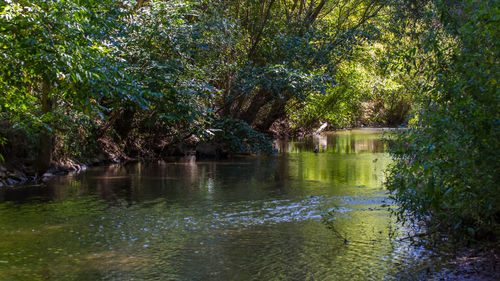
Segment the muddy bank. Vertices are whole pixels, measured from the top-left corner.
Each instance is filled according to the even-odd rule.
[[[28,164],[20,162],[14,163],[9,163],[9,162],[0,164],[0,188],[2,187],[20,185],[30,183],[43,183],[58,175],[66,175],[70,173],[76,173],[83,171],[92,166],[112,164],[113,163],[119,163],[121,160],[116,160],[103,156],[100,156],[82,161],[67,160],[61,161],[53,161],[47,171],[42,174],[36,173],[33,167]]]
[[[500,250],[498,244],[489,244],[474,248],[469,248],[461,249],[454,257],[444,264],[443,269],[437,272],[431,273],[429,280],[437,280],[478,281],[496,281],[500,280]]]
[[[224,144],[212,141],[206,142],[198,141],[196,145],[191,142],[170,145],[165,150],[160,153],[155,154],[150,152],[138,156],[132,157],[126,154],[123,150],[119,150],[117,145],[108,142],[101,146],[101,152],[94,156],[82,160],[66,159],[52,160],[49,169],[43,173],[37,173],[34,167],[32,159],[22,159],[18,158],[12,159],[0,164],[0,188],[10,186],[21,185],[31,183],[37,184],[46,182],[55,176],[81,172],[90,167],[97,166],[115,164],[124,164],[136,162],[180,157],[185,156],[195,156],[200,159],[216,159],[229,158],[235,155],[251,155],[250,152],[237,154],[233,153],[226,148]]]

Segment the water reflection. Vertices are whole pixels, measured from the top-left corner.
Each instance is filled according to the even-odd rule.
[[[331,134],[303,142],[282,143],[287,152],[273,157],[236,158],[225,161],[196,161],[192,158],[94,168],[77,175],[57,178],[47,186],[0,191],[0,280],[34,280],[41,279],[64,280],[351,280],[398,280],[405,267],[416,262],[415,250],[408,245],[391,238],[390,233],[400,233],[405,230],[398,227],[388,214],[387,207],[390,203],[382,186],[385,166],[390,162],[376,132],[351,132]],[[321,222],[328,212],[335,228],[351,242],[345,243]],[[323,147],[320,153],[312,153],[317,145]]]
[[[385,150],[385,145],[380,136],[381,130],[373,129],[359,129],[357,130],[335,132],[329,132],[319,135],[310,136],[302,141],[296,141],[292,142],[280,140],[276,141],[275,146],[280,153],[290,153],[313,152],[323,153],[322,152],[343,154],[358,153],[383,153]]]

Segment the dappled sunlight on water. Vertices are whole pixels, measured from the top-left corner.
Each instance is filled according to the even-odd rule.
[[[96,167],[78,175],[56,178],[46,186],[28,186],[21,189],[0,191],[0,280],[211,280],[396,280],[408,278],[408,267],[421,268],[427,266],[418,260],[429,254],[398,239],[409,234],[390,217],[388,209],[394,208],[383,187],[384,171],[390,160],[384,151],[379,132],[356,131],[330,134],[300,142],[280,143],[283,153],[275,156],[237,158],[221,161],[197,161],[187,158],[172,162],[159,161],[122,166]],[[322,148],[313,153],[318,145]]]

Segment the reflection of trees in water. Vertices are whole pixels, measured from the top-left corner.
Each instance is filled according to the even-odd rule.
[[[343,161],[327,158],[326,154],[340,154],[384,152],[384,143],[380,139],[379,133],[363,134],[343,132],[311,137],[301,142],[276,141],[276,147],[282,152],[287,151],[293,154],[282,154],[277,157],[261,157],[237,158],[221,161],[196,161],[195,157],[186,157],[179,159],[173,159],[93,168],[81,174],[65,177],[56,177],[46,186],[3,191],[0,195],[4,201],[22,201],[35,197],[45,200],[61,200],[75,196],[94,194],[112,204],[124,201],[129,204],[162,197],[168,200],[182,198],[186,200],[195,199],[209,199],[215,196],[231,196],[244,197],[247,193],[272,192],[284,194],[297,187],[295,180],[319,180],[339,184],[354,184],[373,183],[378,174],[373,172],[372,160],[360,159]],[[307,153],[293,156],[294,152],[307,151],[312,152],[317,147],[319,154]],[[230,190],[232,194],[228,195],[222,190]]]
[[[332,135],[327,135],[318,137],[318,142],[324,146],[326,146],[325,150],[329,152],[338,153],[379,153],[385,151],[384,142],[379,138],[367,138],[366,136],[362,136],[353,134],[334,134]]]
[[[106,268],[126,272],[139,277],[150,272],[188,276],[194,279],[246,279],[271,280],[278,273],[285,279],[312,279],[323,280],[327,276],[337,276],[341,279],[347,279],[355,274],[373,274],[374,279],[380,279],[391,262],[391,251],[386,238],[388,217],[380,211],[366,211],[376,205],[368,203],[342,220],[336,219],[335,226],[350,242],[337,239],[333,233],[318,221],[288,220],[279,224],[274,218],[286,217],[298,210],[315,211],[318,206],[312,203],[330,195],[350,196],[363,189],[343,188],[347,185],[374,185],[374,166],[387,163],[385,158],[373,163],[376,154],[291,153],[270,157],[237,158],[221,161],[197,161],[193,158],[178,159],[174,162],[159,161],[95,168],[74,177],[61,177],[51,183],[52,195],[62,199],[74,194],[93,194],[102,199],[92,210],[86,203],[70,205],[72,213],[64,216],[79,217],[73,224],[83,226],[78,229],[90,241],[121,250],[104,250],[95,255],[94,250],[75,240],[70,240],[86,259],[86,264],[75,268],[90,268],[98,272]],[[56,238],[42,242],[45,249],[60,241]],[[55,208],[47,217],[59,218],[61,209]],[[356,139],[347,138],[338,142],[357,145]],[[356,269],[346,268],[359,258]],[[137,204],[132,208],[124,207],[127,202]],[[95,229],[103,224],[104,234]],[[328,189],[328,194],[322,197],[322,188]],[[325,144],[326,137],[319,140],[318,144]],[[244,225],[250,219],[254,224]],[[236,271],[244,265],[245,271]],[[95,196],[88,196],[93,203]],[[107,204],[119,205],[107,208]],[[69,233],[66,228],[62,235]]]
[[[319,152],[340,153],[378,153],[385,152],[385,146],[380,137],[380,133],[365,134],[361,134],[346,132],[338,133],[314,136],[307,138],[302,141],[284,141],[282,140],[276,141],[276,147],[280,153],[290,152],[288,153],[310,152],[315,151]]]
[[[116,203],[125,200],[130,203],[157,199],[162,198],[166,200],[196,200],[213,199],[213,196],[233,196],[244,197],[250,193],[254,194],[267,187],[262,182],[276,184],[283,187],[287,185],[281,181],[288,178],[285,174],[288,170],[286,160],[272,157],[260,158],[255,157],[220,161],[196,161],[194,157],[178,159],[174,162],[159,161],[102,167],[97,170],[90,170],[74,179],[80,185],[82,189],[95,194],[110,203]]]

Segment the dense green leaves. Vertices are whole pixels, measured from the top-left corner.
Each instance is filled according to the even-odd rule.
[[[137,135],[128,135],[133,126],[138,125],[148,130],[152,126],[159,125],[162,132],[173,128],[182,130],[178,134],[188,134],[193,126],[205,125],[204,117],[212,111],[205,106],[216,91],[210,83],[214,76],[203,68],[209,66],[214,67],[215,49],[206,57],[211,35],[207,22],[196,23],[194,19],[199,16],[189,4],[180,1],[167,3],[158,1],[151,2],[136,11],[115,1],[25,1],[21,3],[5,3],[0,14],[0,27],[2,31],[0,38],[0,68],[1,74],[0,89],[4,94],[0,96],[1,117],[11,123],[9,130],[19,127],[36,137],[40,132],[49,133],[66,151],[74,149],[79,155],[83,147],[65,147],[70,144],[85,142],[87,138],[99,138],[104,134],[112,136],[115,129],[120,138],[137,137]],[[138,119],[148,118],[149,127],[142,124],[134,124],[123,115]]]
[[[257,154],[264,153],[270,154],[274,153],[271,140],[263,134],[255,131],[248,124],[241,120],[236,119],[222,118],[215,123],[215,130],[213,130],[213,135],[211,139],[221,144],[224,150],[233,153],[253,153]]]
[[[0,90],[3,94],[0,103],[2,118],[12,125],[4,129],[12,134],[13,130],[21,129],[31,138],[41,138],[37,145],[39,152],[39,160],[46,163],[39,169],[46,169],[53,149],[51,138],[57,135],[76,131],[78,127],[96,113],[101,113],[103,109],[99,102],[101,96],[124,96],[114,86],[125,84],[120,81],[116,58],[112,55],[116,52],[112,36],[118,28],[122,11],[114,8],[114,1],[90,1],[84,5],[76,1],[8,1],[3,5],[0,15]]]
[[[378,32],[371,22],[386,3],[363,1],[342,1],[342,7],[331,1],[280,1],[268,0],[210,3],[203,1],[141,1],[137,3],[113,1],[38,1],[32,0],[20,2],[3,2],[0,25],[1,71],[0,88],[5,94],[0,99],[3,115],[12,124],[18,124],[34,134],[42,131],[53,136],[83,130],[83,135],[98,137],[108,136],[119,142],[130,142],[134,138],[168,138],[172,141],[180,141],[191,133],[203,137],[214,119],[224,117],[240,119],[260,131],[267,131],[276,120],[285,116],[289,103],[304,103],[309,95],[327,93],[334,85],[339,63],[352,55],[357,46]]]
[[[245,1],[245,5],[234,6],[229,4],[230,15],[239,20],[244,38],[242,42],[244,53],[238,68],[234,69],[234,80],[229,87],[224,89],[220,106],[222,115],[243,120],[260,131],[268,131],[274,121],[287,117],[287,109],[292,104],[295,111],[307,103],[308,96],[327,93],[334,86],[340,63],[349,59],[359,46],[376,37],[378,31],[374,24],[379,12],[387,3],[368,1],[285,1],[260,0],[258,1]]]
[[[388,186],[402,207],[398,214],[402,216],[407,213],[419,220],[426,220],[438,229],[444,229],[457,238],[464,239],[489,237],[498,231],[500,209],[496,203],[499,199],[498,186],[500,171],[498,156],[500,152],[500,93],[496,84],[499,72],[498,65],[499,46],[498,21],[498,6],[496,1],[469,2],[461,2],[448,6],[448,1],[437,1],[434,11],[442,16],[443,22],[436,18],[429,22],[429,31],[422,42],[421,49],[431,55],[422,73],[432,82],[421,88],[422,108],[410,130],[400,133],[391,151],[396,161],[389,174]]]

